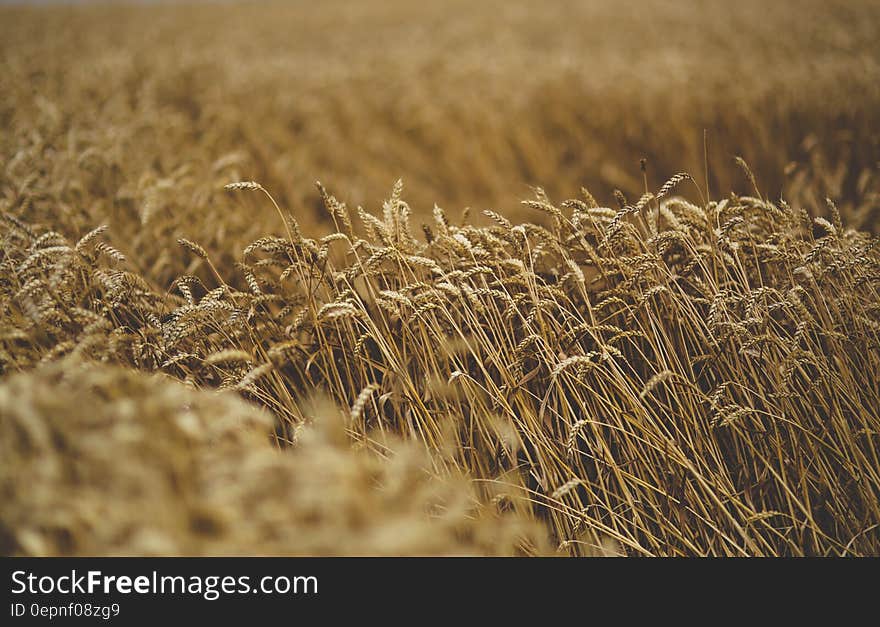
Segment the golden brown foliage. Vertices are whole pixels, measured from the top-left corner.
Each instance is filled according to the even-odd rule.
[[[373,432],[399,434],[432,450],[438,474],[463,471],[475,481],[520,493],[524,488],[563,548],[591,553],[611,539],[631,555],[737,555],[872,554],[878,551],[880,512],[877,453],[880,362],[877,241],[842,224],[753,197],[732,197],[700,207],[671,193],[694,180],[682,173],[634,204],[615,210],[595,206],[589,195],[556,205],[541,190],[528,204],[552,217],[551,227],[513,223],[494,213],[500,227],[454,226],[439,208],[423,239],[415,238],[399,183],[378,216],[359,210],[360,235],[346,207],[322,188],[327,211],[344,227],[320,239],[307,238],[291,223],[291,238],[266,237],[249,244],[231,275],[221,275],[197,243],[183,245],[216,276],[210,285],[190,274],[175,281],[180,297],[154,295],[138,277],[104,267],[121,263],[92,233],[75,245],[11,219],[4,260],[7,303],[3,368],[25,368],[65,353],[164,372],[191,385],[234,389],[276,414],[276,440],[287,443],[312,414],[303,403],[315,388],[350,410],[348,429],[361,441]]]
[[[16,553],[545,554],[545,534],[564,555],[880,555],[880,329],[877,142],[880,82],[875,2],[766,3],[749,0],[735,5],[645,2],[626,15],[615,2],[549,2],[541,12],[522,3],[326,3],[317,10],[282,4],[3,11],[0,134],[0,376],[2,549]],[[156,504],[152,520],[137,518],[146,501]],[[476,209],[452,215],[433,202]]]
[[[337,412],[325,405],[319,421],[301,430],[302,445],[284,454],[269,444],[270,417],[229,394],[188,390],[180,383],[116,368],[87,366],[71,359],[8,379],[0,387],[0,448],[4,461],[0,469],[0,490],[5,501],[0,520],[0,550],[5,554],[58,555],[450,555],[506,555],[547,550],[541,527],[518,514],[501,512],[490,502],[480,502],[463,478],[433,476],[426,455],[414,446],[388,442],[383,447],[352,446]]]

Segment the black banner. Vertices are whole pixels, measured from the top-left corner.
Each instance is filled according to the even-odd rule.
[[[158,619],[239,620],[276,616],[345,616],[352,612],[381,617],[403,614],[416,604],[425,615],[411,617],[413,621],[441,615],[466,615],[476,607],[500,615],[570,608],[587,616],[592,609],[643,613],[685,611],[695,600],[723,607],[725,616],[764,607],[832,601],[836,587],[845,587],[848,609],[871,598],[872,576],[864,577],[857,566],[877,567],[877,560],[737,560],[491,559],[455,558],[432,559],[280,558],[55,558],[51,559],[5,558],[2,625],[34,621],[58,623],[126,624]]]

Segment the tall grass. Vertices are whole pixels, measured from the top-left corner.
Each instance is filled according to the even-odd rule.
[[[880,123],[880,16],[875,2],[641,2],[631,11],[611,2],[389,2],[272,3],[0,9],[0,493],[0,551],[14,554],[120,553],[706,555],[880,555],[880,352],[878,138]]]
[[[4,250],[6,313],[17,331],[4,337],[5,369],[21,369],[65,353],[162,372],[194,387],[233,389],[272,412],[279,446],[296,445],[298,428],[313,419],[307,401],[317,391],[350,410],[345,429],[359,443],[394,434],[430,450],[433,472],[440,476],[463,473],[493,502],[507,499],[546,524],[562,552],[592,554],[611,544],[632,555],[875,555],[880,547],[878,335],[878,256],[875,239],[845,226],[832,203],[830,221],[759,197],[735,196],[698,205],[672,193],[695,182],[683,173],[632,204],[620,195],[618,208],[600,207],[590,194],[556,204],[541,190],[524,205],[549,217],[550,226],[513,222],[491,211],[492,227],[453,223],[440,208],[418,236],[400,182],[376,216],[359,207],[356,215],[319,185],[326,212],[337,229],[318,239],[303,235],[295,219],[281,211],[289,237],[261,237],[244,249],[234,273],[222,274],[199,244],[182,239],[194,272],[177,278],[174,295],[155,292],[139,277],[114,266],[124,263],[96,231],[74,244],[9,217]],[[248,182],[230,186],[235,194],[263,193],[262,186]]]

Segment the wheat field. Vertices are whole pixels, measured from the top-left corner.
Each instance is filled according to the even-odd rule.
[[[873,2],[639,2],[427,2],[133,4],[0,7],[0,240],[0,550],[6,555],[880,556],[880,58],[880,4]]]

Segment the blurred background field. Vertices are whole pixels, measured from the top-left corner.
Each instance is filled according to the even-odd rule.
[[[751,192],[751,185],[732,161],[739,154],[757,174],[762,193],[817,207],[829,195],[859,225],[874,229],[878,217],[877,176],[880,88],[879,3],[866,1],[741,2],[647,1],[625,6],[608,0],[585,2],[390,2],[226,3],[0,8],[2,159],[0,192],[5,209],[40,216],[62,213],[70,230],[109,220],[128,252],[143,252],[164,234],[140,226],[151,219],[180,226],[209,249],[249,241],[255,233],[280,228],[270,215],[221,193],[221,184],[241,178],[259,180],[304,226],[325,218],[312,182],[319,180],[348,205],[376,206],[402,177],[415,215],[429,215],[435,202],[456,217],[464,207],[515,211],[534,184],[561,200],[585,186],[605,205],[616,188],[635,198],[645,190],[638,160],[646,157],[651,188],[683,168],[704,181],[704,128],[708,134],[709,185],[713,193]],[[147,254],[143,271],[164,281],[174,274],[173,262]]]

